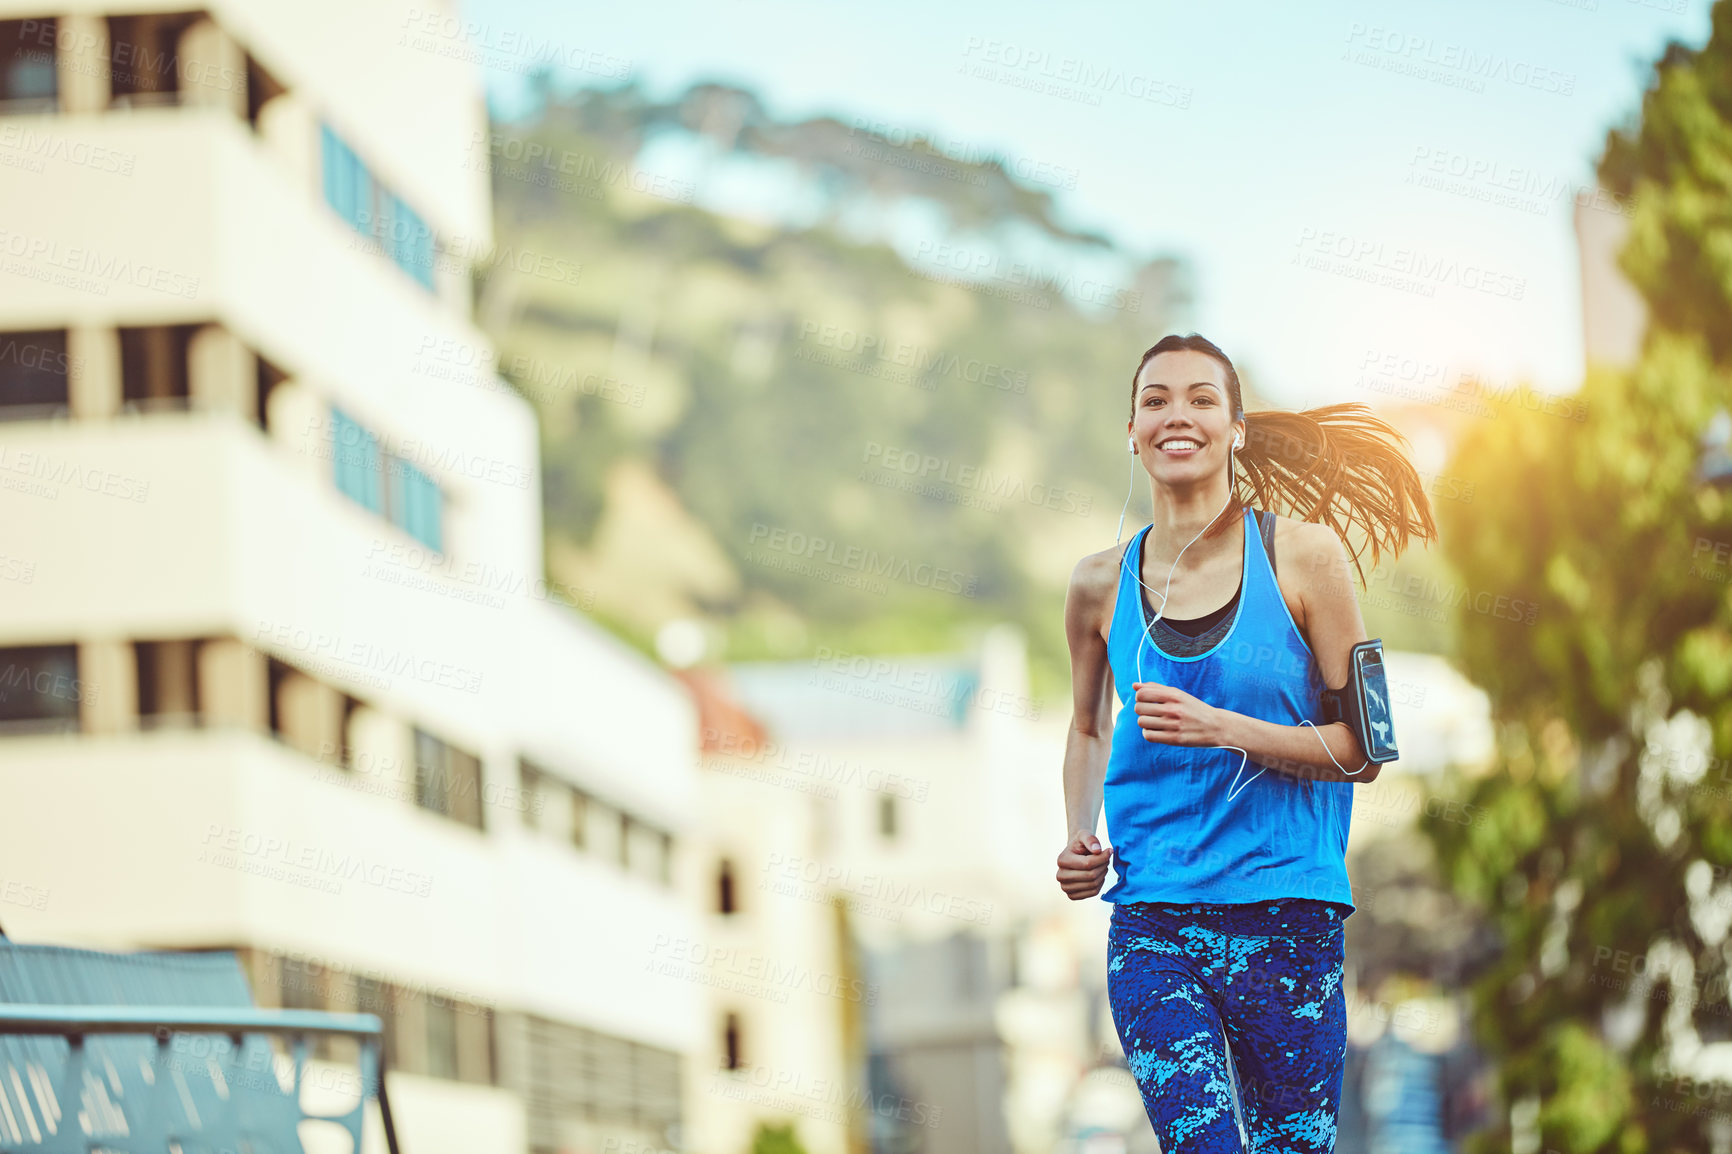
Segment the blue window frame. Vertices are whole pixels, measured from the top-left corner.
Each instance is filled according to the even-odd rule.
[[[397,264],[431,291],[434,287],[434,248],[431,228],[405,203],[396,201],[394,219],[403,234],[397,241],[394,257]]]
[[[0,21],[0,96],[0,111],[11,113],[54,111],[58,103],[58,71],[56,49],[62,31],[54,17],[42,19]]]
[[[381,452],[378,439],[373,433],[334,406],[331,411],[334,467],[334,477],[338,490],[373,512],[384,512]]]
[[[402,458],[392,458],[390,519],[417,540],[436,552],[442,552],[442,495],[435,480]]]
[[[321,123],[321,148],[323,192],[328,205],[358,233],[376,240],[393,263],[430,291],[434,289],[434,237],[425,220],[384,184],[376,179],[353,149],[326,123]]]
[[[371,511],[387,518],[434,552],[443,553],[443,494],[435,479],[408,461],[383,448],[377,435],[333,405],[331,409],[334,480],[339,491]]]

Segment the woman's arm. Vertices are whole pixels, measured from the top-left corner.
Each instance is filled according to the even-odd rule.
[[[1367,783],[1376,780],[1381,766],[1367,761],[1356,737],[1343,722],[1318,726],[1277,724],[1211,706],[1177,688],[1142,682],[1136,688],[1136,709],[1147,740],[1189,746],[1230,746],[1245,750],[1249,760],[1298,778]],[[1351,647],[1368,638],[1354,592],[1346,549],[1332,529],[1316,523],[1300,523],[1290,535],[1296,562],[1281,567],[1297,581],[1302,614],[1295,617],[1317,660],[1327,687],[1340,688],[1347,684]]]
[[[1111,857],[1110,847],[1103,847],[1095,832],[1103,800],[1104,780],[1111,746],[1111,673],[1106,644],[1100,630],[1103,599],[1099,557],[1089,557],[1080,562],[1073,571],[1065,605],[1065,625],[1070,652],[1073,686],[1073,718],[1067,734],[1063,765],[1064,794],[1068,835],[1066,846],[1057,858],[1057,882],[1073,901],[1096,895],[1101,889]]]

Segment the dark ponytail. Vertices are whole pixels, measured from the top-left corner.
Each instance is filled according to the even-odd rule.
[[[1132,414],[1135,418],[1136,381],[1147,361],[1161,353],[1184,350],[1204,353],[1224,365],[1233,417],[1246,421],[1245,446],[1234,453],[1236,469],[1229,515],[1218,519],[1205,536],[1225,531],[1246,508],[1285,509],[1296,519],[1327,524],[1346,544],[1362,585],[1365,579],[1360,553],[1370,548],[1373,569],[1385,551],[1398,557],[1413,539],[1437,540],[1437,531],[1429,501],[1417,472],[1398,445],[1408,440],[1360,402],[1337,403],[1297,412],[1281,410],[1244,411],[1240,381],[1230,359],[1213,343],[1195,333],[1168,335],[1144,353],[1132,375]],[[1357,526],[1366,544],[1356,547],[1348,535],[1350,526]]]

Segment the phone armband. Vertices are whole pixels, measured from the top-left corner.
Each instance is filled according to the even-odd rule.
[[[1394,729],[1381,639],[1373,639],[1353,646],[1350,656],[1350,677],[1341,689],[1324,689],[1322,701],[1326,722],[1343,722],[1356,735],[1368,761],[1381,764],[1399,758]]]

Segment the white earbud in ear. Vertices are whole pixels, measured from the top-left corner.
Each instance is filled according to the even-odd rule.
[[[1131,453],[1135,453],[1136,451],[1134,437],[1132,437],[1127,439],[1128,443],[1128,448]]]
[[[1234,449],[1242,449],[1244,446],[1243,437],[1240,435],[1236,435],[1234,445]]]

